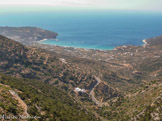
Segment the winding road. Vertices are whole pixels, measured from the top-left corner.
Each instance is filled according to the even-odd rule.
[[[93,77],[96,79],[97,83],[90,92],[90,96],[92,99],[92,100],[96,105],[101,106],[104,104],[102,103],[95,98],[95,92],[94,91],[95,89],[101,82],[100,78],[99,78],[95,76]]]

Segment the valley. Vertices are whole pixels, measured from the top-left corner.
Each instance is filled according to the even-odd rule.
[[[160,121],[162,118],[161,111],[162,113],[162,91],[162,36],[150,39],[146,39],[144,46],[121,46],[111,50],[100,50],[84,49],[65,47],[54,46],[50,45],[40,44],[39,41],[46,38],[56,38],[56,32],[43,31],[43,29],[30,28],[26,28],[21,32],[22,28],[12,29],[8,28],[0,28],[0,32],[4,33],[0,38],[0,83],[9,86],[10,94],[18,94],[20,98],[10,95],[11,99],[22,99],[17,102],[24,102],[28,108],[25,112],[32,116],[36,115],[45,120],[60,120],[79,121],[112,120],[119,121],[117,120],[126,121],[130,120],[149,121]],[[16,114],[21,114],[18,109],[14,109]],[[82,91],[75,91],[76,88],[85,90]],[[6,108],[0,108],[1,110],[6,111]],[[16,40],[15,36],[22,39]],[[8,102],[3,102],[3,107]],[[11,110],[9,113],[14,114]],[[31,34],[35,32],[35,36]],[[27,39],[23,39],[25,35]],[[15,90],[14,93],[10,90]]]

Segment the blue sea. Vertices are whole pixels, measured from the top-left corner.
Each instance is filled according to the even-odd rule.
[[[12,26],[16,27],[25,26],[31,26],[38,27],[53,31],[59,33],[58,41],[54,40],[49,40],[41,42],[45,44],[73,47],[83,48],[96,49],[100,49],[109,50],[121,45],[141,45],[143,44],[142,40],[153,37],[162,35],[162,14],[160,13],[147,12],[143,12],[111,11],[59,11],[49,11],[43,12],[36,11],[38,12],[16,12],[0,13],[0,26]]]

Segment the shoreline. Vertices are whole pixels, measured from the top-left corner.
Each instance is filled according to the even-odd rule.
[[[37,42],[39,43],[39,44],[51,46],[58,47],[66,48],[79,49],[88,50],[86,51],[90,50],[103,51],[110,51],[115,49],[117,47],[115,47],[111,49],[102,49],[88,48],[80,47],[66,46],[60,45],[56,45],[52,44],[54,45],[44,43],[40,43],[49,39],[44,39]],[[53,40],[55,40],[54,38]]]
[[[49,39],[44,39],[37,42],[42,42],[47,40]]]
[[[99,51],[110,51],[114,50],[119,47],[128,46],[141,46],[146,47],[148,44],[146,39],[142,40],[143,44],[141,45],[125,45],[117,46],[111,49],[99,49],[91,48],[77,47],[70,46],[56,45],[54,43],[54,45],[43,43],[41,43],[50,39],[44,39],[37,42],[39,43],[39,44],[51,46],[65,48],[79,49],[80,49],[88,51],[91,50],[92,50],[96,51],[94,50]],[[57,39],[52,39],[55,40],[57,41]]]

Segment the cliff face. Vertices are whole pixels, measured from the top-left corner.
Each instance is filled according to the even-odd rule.
[[[39,41],[45,39],[56,39],[58,35],[58,33],[46,30],[40,28],[32,27],[0,27],[0,35],[2,35],[14,40],[15,40],[24,44],[29,45],[33,43],[34,42]]]

